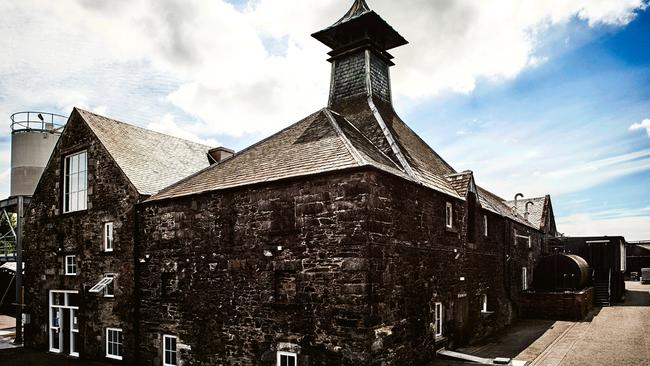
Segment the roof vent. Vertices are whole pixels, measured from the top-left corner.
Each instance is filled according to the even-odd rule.
[[[229,158],[234,155],[235,151],[234,150],[223,147],[219,147],[211,149],[210,149],[207,154],[210,165],[212,165],[223,161],[224,160]]]

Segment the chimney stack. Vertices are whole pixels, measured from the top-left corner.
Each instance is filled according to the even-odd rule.
[[[224,160],[233,156],[235,152],[234,150],[223,147],[218,147],[216,148],[210,149],[208,152],[208,159],[211,165],[222,162]]]

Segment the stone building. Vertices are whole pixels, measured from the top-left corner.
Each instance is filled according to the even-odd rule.
[[[434,359],[437,348],[468,343],[489,335],[517,319],[519,302],[532,279],[532,271],[547,238],[556,231],[549,199],[540,215],[531,215],[476,184],[472,171],[457,172],[400,119],[393,107],[389,68],[394,65],[389,51],[408,42],[361,0],[356,0],[348,13],[332,26],[312,35],[331,48],[332,78],[328,105],[302,120],[232,156],[225,150],[213,151],[214,163],[208,167],[208,148],[141,129],[75,109],[41,179],[29,210],[26,236],[27,286],[26,301],[31,320],[26,329],[27,345],[90,359],[121,359],[122,363],[145,365],[419,365]],[[84,185],[67,185],[73,177]]]
[[[75,357],[134,361],[135,333],[137,323],[134,260],[135,205],[168,185],[209,165],[207,154],[208,147],[119,122],[79,109],[74,109],[41,177],[26,215],[25,238],[26,287],[25,299],[30,320],[25,329],[27,346]]]
[[[501,198],[476,185],[472,171],[457,172],[409,128],[393,110],[389,69],[394,64],[388,51],[408,42],[362,1],[356,1],[348,13],[334,25],[312,35],[331,48],[332,79],[328,105],[287,128],[223,161],[166,188],[138,206],[136,259],[139,300],[139,357],[141,364],[248,365],[420,365],[434,358],[436,348],[467,343],[493,333],[517,317],[518,301],[529,284],[547,232]],[[553,215],[549,212],[547,225],[554,228]]]

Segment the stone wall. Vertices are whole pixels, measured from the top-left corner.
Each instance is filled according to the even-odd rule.
[[[160,364],[162,334],[177,335],[182,348],[180,359],[186,364],[275,365],[275,350],[288,347],[299,352],[299,365],[367,364],[369,360],[369,304],[367,215],[371,173],[342,173],[338,175],[212,193],[194,197],[145,204],[140,207],[140,236],[137,250],[141,307],[141,335],[140,345],[143,364]]]
[[[577,321],[582,320],[586,317],[593,307],[594,299],[594,288],[590,287],[581,291],[553,292],[528,292],[524,293],[521,299],[521,316],[528,318],[558,320]]]
[[[26,312],[31,315],[31,323],[25,328],[25,341],[27,346],[48,351],[48,294],[50,290],[78,290],[80,294],[79,301],[80,353],[82,358],[105,359],[105,327],[123,328],[124,338],[124,362],[128,363],[134,360],[135,327],[134,270],[133,262],[134,204],[140,199],[138,194],[79,115],[74,112],[43,174],[31,203],[26,212],[24,244],[24,254],[26,270],[25,285]],[[62,214],[63,159],[69,154],[85,150],[88,154],[88,210]],[[86,291],[101,279],[105,273],[113,273],[117,275],[114,298],[105,298],[100,294],[91,294]],[[114,251],[110,253],[103,252],[103,231],[105,222],[114,222]],[[75,255],[77,259],[77,276],[66,276],[64,270],[64,259],[66,255]]]
[[[517,316],[511,302],[519,297],[518,266],[536,259],[540,234],[532,231],[534,246],[522,248],[514,239],[513,224],[492,212],[477,210],[474,219],[477,232],[475,243],[467,243],[467,203],[381,172],[347,172],[149,203],[139,206],[137,259],[139,278],[141,355],[143,364],[158,364],[161,356],[161,341],[163,334],[177,335],[182,346],[181,358],[185,364],[274,365],[276,350],[287,347],[299,352],[299,365],[381,365],[422,364],[434,358],[435,344],[444,341],[456,345],[478,340],[505,326]],[[433,303],[444,303],[444,339],[435,339],[433,329]],[[450,230],[445,227],[445,202],[454,204],[454,225]],[[489,236],[482,235],[482,214],[488,215]],[[488,295],[488,312],[482,312],[482,294]]]

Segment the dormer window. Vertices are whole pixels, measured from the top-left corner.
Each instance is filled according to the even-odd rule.
[[[446,227],[450,229],[453,227],[453,207],[451,203],[447,202],[446,205]]]
[[[63,191],[64,195],[63,208],[63,213],[85,210],[87,207],[87,153],[85,151],[66,156],[64,162],[64,184]]]

